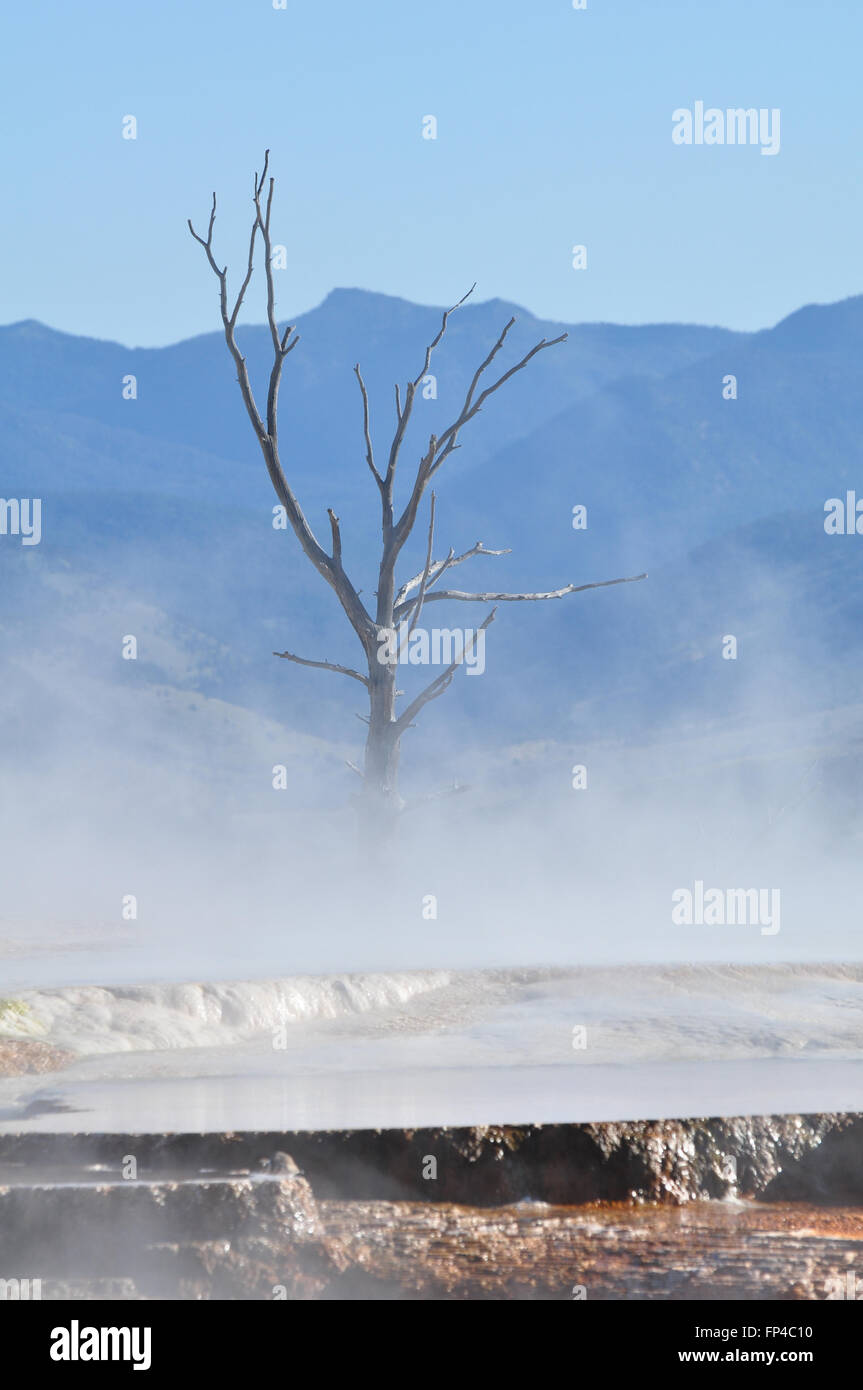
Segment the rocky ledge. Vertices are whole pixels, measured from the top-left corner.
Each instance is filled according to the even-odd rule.
[[[760,1298],[783,1299],[844,1297],[849,1276],[863,1284],[863,1115],[811,1115],[604,1125],[328,1133],[117,1136],[6,1135],[0,1138],[0,1280],[41,1279],[43,1297],[174,1298]]]
[[[494,1207],[529,1200],[565,1205],[601,1202],[654,1202],[678,1204],[699,1200],[732,1198],[863,1203],[863,1114],[816,1114],[592,1124],[347,1131],[121,1135],[20,1133],[0,1135],[0,1181],[48,1166],[62,1178],[86,1170],[121,1176],[124,1155],[133,1155],[140,1179],[154,1180],[164,1176],[195,1178],[205,1172],[228,1176],[263,1170],[279,1151],[290,1154],[310,1182],[318,1199],[442,1202]]]

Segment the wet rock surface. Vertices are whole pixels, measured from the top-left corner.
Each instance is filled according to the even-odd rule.
[[[0,1189],[0,1267],[34,1270],[30,1278],[42,1278],[43,1297],[62,1296],[66,1287],[103,1287],[106,1280],[128,1289],[116,1297],[212,1298],[273,1297],[277,1285],[291,1298],[314,1296],[327,1286],[331,1266],[318,1206],[304,1177],[278,1175],[195,1179],[13,1184]]]
[[[142,1179],[277,1170],[279,1162],[292,1162],[303,1172],[319,1199],[413,1200],[495,1206],[529,1199],[562,1205],[604,1201],[644,1201],[674,1203],[739,1196],[775,1200],[863,1202],[863,1114],[818,1114],[597,1124],[309,1132],[139,1135],[41,1134],[0,1135],[0,1183],[33,1174],[46,1165],[71,1175],[88,1170],[121,1176],[123,1155],[134,1155]]]
[[[616,1206],[591,1209],[517,1206],[495,1210],[413,1204],[326,1204],[326,1231],[350,1262],[340,1280],[331,1285],[332,1296],[437,1299],[621,1300],[626,1299],[693,1300],[739,1299],[791,1301],[845,1296],[848,1272],[860,1271],[863,1254],[863,1212],[845,1209],[824,1210],[769,1204],[698,1204],[682,1209]]]
[[[408,1299],[735,1298],[800,1299],[838,1297],[849,1272],[863,1282],[863,1116],[812,1115],[626,1124],[278,1134],[0,1137],[0,1278],[41,1278],[44,1298]]]
[[[255,1186],[239,1178],[219,1183],[153,1184],[132,1188],[90,1186],[56,1190],[20,1189],[33,1199],[10,1211],[7,1193],[0,1200],[4,1231],[0,1265],[28,1271],[28,1277],[42,1279],[42,1298],[305,1300],[340,1299],[459,1300],[767,1299],[786,1301],[845,1297],[850,1275],[854,1288],[863,1260],[863,1210],[775,1203],[693,1203],[682,1209],[651,1204],[639,1206],[556,1207],[528,1203],[498,1208],[475,1208],[446,1203],[314,1202],[305,1184],[279,1179]],[[42,1219],[33,1225],[34,1202]]]

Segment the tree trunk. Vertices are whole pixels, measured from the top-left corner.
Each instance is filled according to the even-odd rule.
[[[370,706],[369,727],[365,750],[364,783],[360,809],[361,821],[361,838],[365,844],[384,846],[391,841],[397,819],[403,803],[398,790],[399,739],[396,733],[395,714],[396,666],[378,663],[374,658],[369,665],[369,698]]]

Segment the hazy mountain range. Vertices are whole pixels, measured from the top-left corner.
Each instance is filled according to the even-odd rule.
[[[683,727],[705,738],[717,729],[754,729],[772,708],[788,719],[816,719],[831,757],[861,744],[859,678],[863,667],[863,538],[824,535],[824,501],[863,484],[863,302],[863,297],[801,309],[770,330],[750,334],[688,325],[629,326],[548,324],[500,300],[462,308],[432,363],[438,399],[419,399],[401,463],[403,489],[428,434],[453,418],[465,385],[512,313],[517,316],[504,366],[535,340],[569,330],[568,342],[545,353],[487,404],[438,478],[438,547],[512,547],[505,559],[478,559],[458,570],[460,588],[538,588],[651,571],[647,582],[542,605],[502,605],[488,639],[487,674],[480,680],[462,679],[425,716],[418,746],[433,749],[445,726],[486,744],[651,739]],[[37,548],[0,536],[7,677],[3,714],[20,737],[61,698],[53,672],[73,669],[109,689],[132,678],[119,653],[123,634],[140,636],[136,681],[220,700],[338,744],[358,744],[357,697],[346,681],[274,660],[274,647],[352,663],[358,656],[334,598],[303,559],[291,533],[272,530],[273,494],[246,418],[223,341],[217,332],[161,349],[139,349],[67,335],[29,321],[0,329],[0,449],[3,496],[43,498],[43,540]],[[352,369],[360,361],[371,396],[374,445],[383,456],[394,424],[394,383],[416,373],[441,311],[358,290],[338,290],[298,322],[301,342],[285,366],[281,432],[286,470],[315,530],[327,538],[326,506],[340,514],[348,568],[368,596],[374,588],[377,530],[376,493],[363,456],[360,397]],[[264,380],[270,352],[267,330],[249,326],[240,335],[256,385]],[[479,622],[487,607],[440,604],[425,621],[463,627]],[[421,569],[425,519],[403,573]],[[722,660],[722,638],[738,637],[738,661]],[[587,506],[587,530],[572,529],[574,505]],[[123,399],[123,380],[137,380],[137,399]],[[728,375],[737,380],[737,399],[722,398]],[[782,745],[793,758],[796,733]]]

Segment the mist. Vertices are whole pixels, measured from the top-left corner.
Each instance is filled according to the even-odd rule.
[[[426,709],[402,747],[406,810],[394,840],[371,865],[358,846],[355,776],[346,764],[361,757],[361,734],[350,696],[337,703],[329,739],[305,732],[291,713],[294,671],[278,670],[283,718],[205,693],[208,652],[201,641],[186,642],[166,616],[123,591],[75,591],[76,634],[44,614],[37,630],[6,618],[10,663],[2,697],[4,722],[16,731],[2,770],[3,911],[9,943],[3,968],[9,985],[82,982],[93,970],[104,980],[176,980],[375,970],[638,962],[827,960],[855,953],[856,912],[853,886],[862,825],[853,789],[860,762],[854,704],[824,706],[824,667],[842,672],[813,604],[804,613],[769,573],[750,568],[738,661],[720,658],[721,630],[738,628],[737,615],[705,636],[689,694],[627,730],[630,692],[651,708],[662,668],[624,659],[601,696],[582,700],[619,620],[625,632],[630,591],[603,597],[606,628],[579,658],[582,690],[553,714],[536,696],[536,674],[518,669],[524,652],[511,638],[529,633],[535,610],[514,604],[488,632],[488,671],[470,681],[462,669],[445,697]],[[700,881],[708,888],[780,891],[781,928],[769,936],[757,924],[677,925],[672,920],[672,894]],[[149,656],[144,674],[120,659],[120,635],[134,628]],[[501,739],[501,709],[512,729],[537,724],[534,738]],[[275,767],[287,769],[287,787],[273,788]],[[822,630],[821,650],[814,655],[809,634]],[[766,658],[758,637],[767,630],[771,644]],[[122,906],[135,898],[134,918]]]

